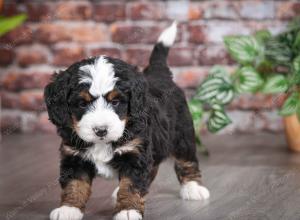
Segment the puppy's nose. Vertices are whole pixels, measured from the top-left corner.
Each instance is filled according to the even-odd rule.
[[[98,137],[103,137],[107,135],[107,127],[105,126],[102,126],[98,127],[94,127],[93,130]]]

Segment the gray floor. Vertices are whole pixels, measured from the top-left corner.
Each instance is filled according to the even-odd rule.
[[[152,220],[162,219],[171,220],[190,219],[213,220],[235,219],[248,220],[300,220],[300,155],[293,154],[287,151],[283,135],[257,134],[249,135],[206,136],[203,141],[210,150],[211,157],[199,156],[201,168],[203,172],[205,185],[210,189],[211,197],[208,202],[185,202],[180,200],[178,196],[179,186],[173,171],[173,163],[170,159],[162,165],[147,197],[145,219]],[[49,212],[59,204],[60,189],[57,180],[59,155],[58,154],[58,137],[49,135],[36,135],[26,136],[17,135],[4,137],[0,149],[0,219],[36,220],[47,219]],[[97,178],[93,186],[93,194],[88,204],[85,219],[111,219],[112,206],[110,196],[117,183],[113,181],[107,181]]]

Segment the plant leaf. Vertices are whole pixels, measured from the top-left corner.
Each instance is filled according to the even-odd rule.
[[[260,50],[260,46],[257,40],[252,36],[233,36],[229,37],[225,37],[224,40],[225,45],[231,56],[238,62],[242,64],[252,63],[256,58],[258,55]]]
[[[0,36],[1,36],[13,29],[20,25],[26,20],[27,16],[24,14],[20,14],[15,16],[9,17],[2,17],[0,20]]]
[[[197,128],[200,124],[202,119],[203,113],[203,109],[202,105],[200,101],[195,99],[191,99],[188,103],[188,105],[190,113],[191,113],[195,128]]]
[[[288,86],[288,81],[285,76],[281,75],[277,74],[279,75],[275,75],[268,77],[261,91],[261,92],[265,93],[270,94],[282,93],[287,91],[289,84]]]
[[[201,84],[198,88],[195,98],[200,100],[202,101],[206,101],[210,100],[218,94],[218,91],[220,87],[226,83],[222,78],[218,77],[208,76]]]
[[[299,30],[296,36],[295,40],[293,44],[293,48],[299,50],[300,48],[300,32]]]
[[[294,72],[300,74],[300,55],[296,57],[293,61],[293,66]]]
[[[214,66],[210,69],[209,74],[213,76],[214,77],[218,77],[223,78],[226,82],[230,83],[231,82],[229,73],[228,72],[224,67],[217,65]]]
[[[235,81],[234,83],[236,91],[240,93],[251,92],[256,92],[261,85],[263,84],[263,80],[259,73],[252,67],[250,66],[246,66],[241,68],[235,73]]]
[[[225,79],[218,77],[211,76],[206,79],[203,82],[199,87],[195,99],[205,102],[209,104],[212,104],[216,102],[222,104],[227,104],[233,99],[234,95],[233,85],[232,84],[227,82]]]
[[[207,123],[207,127],[210,132],[215,133],[219,131],[232,122],[225,112],[223,106],[219,105],[217,108],[215,103],[215,107],[212,110],[208,120]]]
[[[216,102],[222,104],[228,104],[232,99],[234,95],[234,92],[232,83],[229,75],[225,68],[224,68],[220,66],[215,66],[210,70],[209,74],[206,78],[201,84],[198,88],[195,98],[201,101],[205,102],[209,104],[212,104]]]
[[[294,92],[287,98],[282,107],[279,113],[280,115],[284,116],[288,116],[296,113],[300,103],[299,97],[299,93],[298,92]]]
[[[270,39],[272,37],[272,33],[271,35],[270,31],[266,30],[260,30],[256,32],[254,36],[255,36],[255,37],[259,42],[263,43]]]
[[[265,57],[272,62],[276,64],[278,64],[288,66],[292,59],[293,54],[291,49],[290,48],[287,43],[281,42],[280,40],[276,39],[272,39],[268,41],[267,41],[265,45]]]
[[[300,16],[296,17],[290,22],[289,22],[288,26],[288,30],[300,30],[300,17],[298,17]]]

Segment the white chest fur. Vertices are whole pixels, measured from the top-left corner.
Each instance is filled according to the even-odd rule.
[[[88,150],[84,155],[84,158],[92,161],[95,165],[97,169],[98,173],[98,175],[102,176],[106,178],[111,178],[116,177],[116,172],[108,163],[113,157],[113,150],[111,144],[106,144],[102,143],[104,144],[96,144],[89,149]]]

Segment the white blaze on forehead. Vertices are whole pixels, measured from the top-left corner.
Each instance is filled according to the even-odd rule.
[[[109,63],[105,57],[106,56],[100,56],[100,57],[96,59],[94,64],[91,64],[80,67],[80,71],[81,70],[88,74],[81,77],[79,84],[80,83],[90,83],[91,85],[89,91],[91,95],[96,96],[100,96],[105,94],[110,91],[114,88],[115,84],[118,79],[115,75],[113,67],[113,64]]]
[[[119,116],[116,113],[113,109],[110,104],[107,103],[104,97],[100,96],[94,101],[87,111],[77,123],[77,134],[84,140],[88,142],[94,142],[92,143],[107,141],[105,142],[115,141],[121,137],[123,133],[125,126],[125,120],[120,120]],[[100,140],[95,134],[93,128],[100,126],[106,126],[108,132],[104,139],[105,140]]]
[[[91,142],[96,144],[101,143],[107,143],[118,140],[122,135],[125,128],[125,120],[121,120],[118,115],[114,110],[110,103],[107,102],[103,96],[114,89],[116,83],[118,79],[115,75],[113,64],[108,62],[108,60],[105,56],[101,56],[97,58],[93,64],[90,64],[80,67],[81,72],[82,71],[86,73],[81,76],[79,83],[86,83],[90,84],[89,90],[90,94],[97,98],[90,104],[86,112],[78,122],[76,131],[80,138],[87,142]],[[107,134],[103,138],[99,138],[95,132],[95,128],[100,127],[105,126],[107,130]],[[107,169],[106,171],[101,164],[97,170],[103,170],[99,173],[106,173]]]

